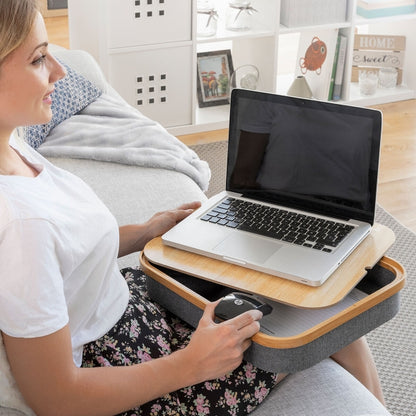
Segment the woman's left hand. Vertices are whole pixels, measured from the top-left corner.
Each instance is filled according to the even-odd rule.
[[[147,221],[146,225],[147,224],[154,238],[163,234],[192,213],[202,205],[198,200],[193,202],[184,204],[175,209],[161,212],[157,213]]]
[[[184,204],[175,209],[165,211],[157,213],[143,224],[132,225],[128,225],[120,227],[120,239],[119,252],[118,256],[121,257],[134,252],[141,251],[147,243],[154,238],[163,234],[196,210],[202,205],[198,200],[193,202]]]

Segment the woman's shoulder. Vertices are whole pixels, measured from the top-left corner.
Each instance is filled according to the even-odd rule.
[[[4,187],[0,186],[0,233],[13,231],[15,233],[20,234],[24,238],[34,227],[39,233],[39,229],[47,228],[49,229],[53,224],[50,214],[45,210],[43,210],[30,200],[24,197],[18,198],[5,190]]]

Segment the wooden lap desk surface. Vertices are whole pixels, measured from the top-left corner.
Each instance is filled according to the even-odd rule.
[[[321,308],[331,306],[343,299],[357,284],[363,277],[382,257],[395,240],[394,232],[385,226],[376,223],[371,232],[329,279],[322,285],[318,287],[313,287],[302,284],[214,259],[166,246],[159,237],[153,240],[144,248],[144,255],[147,260],[154,264],[178,271],[225,286],[255,294],[290,305],[303,308]],[[388,267],[398,267],[392,260],[384,260]]]

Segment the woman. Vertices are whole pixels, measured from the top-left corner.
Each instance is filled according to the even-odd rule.
[[[127,269],[123,277],[117,269],[116,258],[142,249],[147,242],[166,231],[200,206],[197,202],[186,204],[174,210],[157,214],[145,223],[118,228],[114,218],[86,185],[71,174],[55,167],[28,146],[17,142],[12,135],[17,126],[47,123],[51,117],[54,83],[66,75],[63,68],[49,53],[46,30],[35,0],[1,0],[0,5],[0,262],[0,326],[12,372],[25,399],[38,415],[62,415],[167,414],[247,414],[258,405],[283,376],[267,373],[241,361],[243,354],[250,344],[250,339],[259,329],[260,311],[250,311],[218,325],[213,320],[214,303],[208,305],[196,330],[192,333],[191,329],[147,298],[143,274],[137,270]],[[382,396],[374,364],[365,341],[361,338],[332,357],[350,371],[382,401]]]

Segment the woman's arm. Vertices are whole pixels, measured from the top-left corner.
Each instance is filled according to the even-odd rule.
[[[196,209],[200,207],[201,203],[197,201],[185,204],[173,210],[161,212],[156,214],[143,224],[138,224],[122,226],[120,228],[120,239],[119,252],[118,256],[121,257],[142,250],[146,244],[154,238],[161,235],[167,231],[190,214]]]
[[[51,415],[74,416],[83,415],[90,416],[113,415],[132,408],[181,388],[221,376],[237,367],[241,363],[243,352],[250,346],[250,339],[260,328],[258,321],[261,317],[261,311],[249,311],[231,320],[217,324],[213,320],[215,302],[207,306],[203,316],[188,346],[168,356],[139,364],[123,367],[78,368],[74,365],[72,356],[70,334],[68,326],[48,336],[30,339],[16,338],[3,334],[7,354],[13,374],[23,395],[38,416]]]

